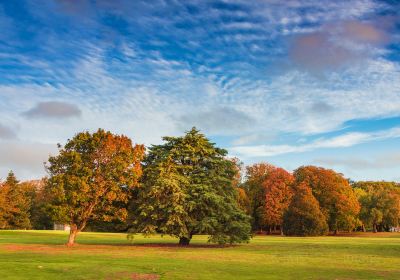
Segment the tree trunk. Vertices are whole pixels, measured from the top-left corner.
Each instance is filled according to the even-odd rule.
[[[76,236],[77,236],[78,232],[77,226],[75,225],[71,225],[70,233],[69,236],[68,241],[66,245],[69,246],[69,247],[74,245]]]
[[[377,227],[375,223],[373,225],[373,232],[376,233],[377,231]]]
[[[362,232],[366,232],[366,229],[364,224],[362,224]]]
[[[334,231],[334,235],[337,235],[338,231],[336,228]]]
[[[280,225],[280,235],[283,236],[284,236],[283,227],[283,225]]]
[[[179,245],[182,246],[188,246],[191,240],[191,238],[184,237],[180,237],[179,241]]]

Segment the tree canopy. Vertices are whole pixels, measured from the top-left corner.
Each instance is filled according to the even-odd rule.
[[[296,186],[296,190],[292,200],[287,210],[284,215],[283,222],[283,230],[285,235],[306,236],[313,236],[324,235],[328,233],[328,226],[325,217],[320,209],[320,206],[316,198],[313,196],[311,188],[304,182],[303,182]]]
[[[26,184],[20,184],[12,170],[10,171],[4,183],[0,185],[0,228],[7,229],[31,229],[30,216],[30,211],[32,202],[32,198],[30,194],[32,193],[32,189],[30,185]]]
[[[238,191],[235,185],[237,173],[237,167],[234,161],[226,158],[227,151],[217,147],[195,128],[194,128],[181,137],[163,137],[164,144],[150,146],[149,152],[144,161],[144,171],[140,187],[136,191],[137,193],[131,207],[132,226],[131,233],[142,232],[146,234],[161,233],[179,237],[181,245],[188,245],[193,235],[198,234],[208,234],[210,242],[221,243],[219,244],[246,242],[250,237],[249,217],[241,210],[238,204]]]
[[[295,183],[297,184],[304,183],[311,187],[312,193],[318,201],[322,212],[325,216],[330,230],[335,232],[339,230],[349,230],[354,228],[357,223],[357,216],[360,210],[360,205],[347,179],[344,178],[342,174],[337,173],[332,170],[314,166],[303,166],[294,171]]]
[[[51,198],[50,212],[56,222],[69,224],[71,228],[68,245],[73,245],[78,232],[84,229],[88,222],[92,220],[101,220],[110,221],[114,219],[119,220],[126,220],[127,214],[127,206],[132,194],[132,190],[136,187],[142,172],[140,163],[144,155],[144,146],[140,145],[133,146],[131,140],[126,136],[115,135],[110,132],[100,129],[92,134],[88,132],[77,133],[74,138],[70,139],[64,147],[59,146],[59,154],[49,158],[47,169],[49,176],[46,186],[46,190]]]
[[[373,228],[374,233],[379,230],[388,229],[393,226],[398,226],[400,219],[400,187],[398,184],[391,182],[358,182],[353,184],[353,186],[361,204],[360,219],[363,225],[365,231],[365,227]]]
[[[246,180],[242,187],[245,191],[248,198],[249,210],[253,217],[253,228],[262,231],[265,227],[269,231],[273,228],[279,227],[282,230],[282,221],[283,215],[287,208],[291,200],[292,192],[293,176],[285,170],[266,163],[258,163],[247,167]]]

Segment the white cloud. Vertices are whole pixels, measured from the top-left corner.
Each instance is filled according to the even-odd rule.
[[[400,127],[397,127],[387,130],[367,133],[353,132],[327,139],[318,139],[306,144],[298,145],[269,145],[247,146],[236,146],[229,149],[236,155],[247,158],[262,157],[268,157],[290,153],[297,153],[315,150],[325,148],[340,148],[349,147],[360,144],[375,141],[396,138],[400,138]]]

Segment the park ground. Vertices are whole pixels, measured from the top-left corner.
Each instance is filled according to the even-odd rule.
[[[195,236],[190,247],[177,247],[175,238],[156,236],[148,238],[136,235],[132,242],[127,239],[126,234],[108,233],[81,233],[77,239],[78,244],[71,249],[62,244],[67,240],[67,233],[59,231],[0,231],[0,279],[129,279],[155,280],[160,279],[365,279],[400,279],[400,233],[357,234],[350,236],[304,237],[256,236],[247,244],[225,247],[224,248],[208,244],[206,236]]]

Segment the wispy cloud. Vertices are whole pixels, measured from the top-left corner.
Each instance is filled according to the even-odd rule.
[[[44,143],[62,142],[79,130],[93,130],[100,127],[131,136],[135,142],[149,144],[159,142],[162,135],[175,135],[195,125],[213,137],[229,138],[223,145],[228,148],[231,142],[237,148],[243,148],[244,154],[282,154],[290,152],[307,151],[321,147],[344,147],[365,141],[376,141],[362,134],[355,133],[334,139],[321,139],[312,143],[297,145],[290,141],[277,145],[258,145],[272,142],[287,134],[303,137],[338,130],[349,120],[381,118],[399,115],[400,109],[400,67],[398,61],[391,59],[388,44],[394,41],[391,31],[396,20],[380,14],[390,14],[391,5],[373,0],[337,1],[243,1],[174,1],[167,4],[163,1],[78,1],[72,5],[69,1],[52,2],[39,0],[21,5],[19,13],[12,14],[7,2],[0,4],[0,27],[6,27],[0,37],[9,43],[0,47],[0,72],[0,116],[7,127],[19,126],[17,138]],[[25,52],[21,52],[15,46],[24,46]],[[33,118],[40,118],[40,121],[28,121]],[[314,75],[321,70],[325,75]]]
[[[352,170],[359,170],[363,171],[371,169],[385,169],[389,168],[394,169],[398,168],[400,165],[400,152],[395,152],[393,153],[384,153],[376,156],[370,157],[358,157],[360,156],[352,157],[335,157],[325,158],[321,157],[314,160],[315,163],[326,166],[339,167],[337,166],[348,168]]]
[[[358,132],[353,132],[327,139],[322,138],[314,141],[313,142],[300,145],[269,145],[247,146],[237,146],[230,149],[233,153],[246,158],[257,157],[268,157],[290,153],[297,153],[315,150],[325,148],[343,148],[369,142],[394,138],[400,138],[400,127],[396,127],[388,130],[366,133]]]

